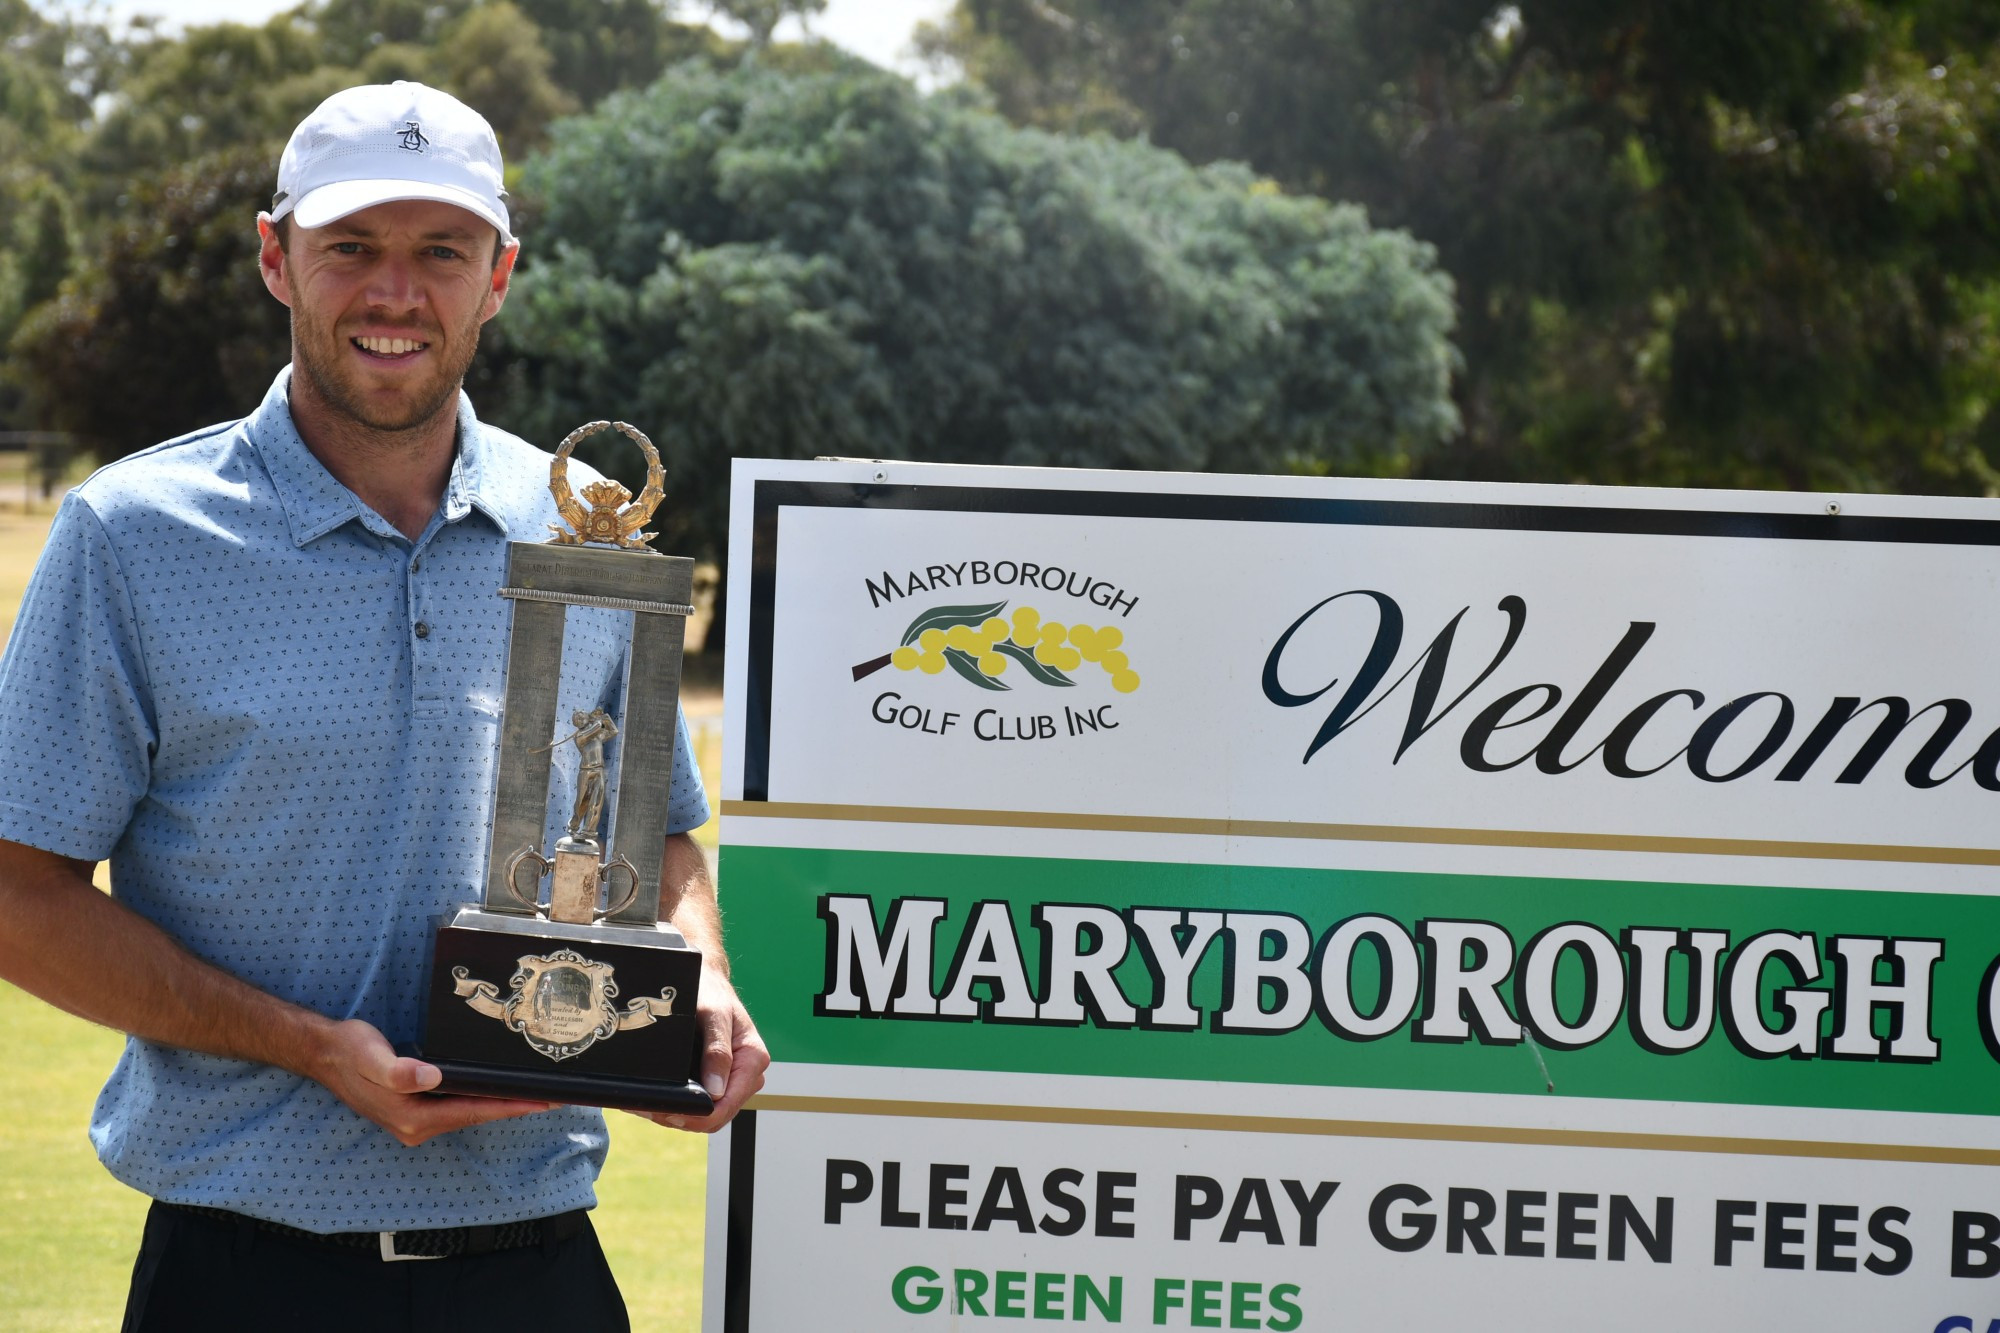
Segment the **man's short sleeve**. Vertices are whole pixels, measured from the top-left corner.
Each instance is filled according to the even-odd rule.
[[[65,499],[31,580],[0,666],[0,837],[85,861],[107,858],[147,790],[155,728],[134,609],[114,548],[96,513],[74,492]]]
[[[677,718],[675,751],[667,828],[667,834],[688,832],[706,823],[710,816],[710,808],[693,749],[684,709]]]

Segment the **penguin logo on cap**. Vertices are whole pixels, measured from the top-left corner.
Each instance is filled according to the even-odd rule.
[[[419,122],[410,120],[400,135],[400,148],[421,153],[427,150],[429,142],[422,133]]]

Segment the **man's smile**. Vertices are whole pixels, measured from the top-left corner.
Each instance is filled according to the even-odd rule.
[[[357,336],[350,338],[350,344],[369,356],[377,359],[396,360],[407,358],[425,350],[429,347],[429,342],[408,338],[372,336]]]

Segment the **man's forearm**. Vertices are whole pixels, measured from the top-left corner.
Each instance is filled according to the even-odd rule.
[[[0,977],[71,1013],[163,1045],[275,1066],[318,1082],[347,1106],[409,1146],[474,1124],[545,1111],[548,1103],[521,1099],[427,1096],[439,1081],[439,1070],[418,1060],[397,1056],[381,1032],[362,1020],[336,1020],[275,997],[195,957],[164,931],[95,889],[86,864],[0,840]]]
[[[705,964],[727,978],[730,969],[723,943],[719,911],[715,890],[702,849],[686,833],[667,837],[662,868],[663,897],[676,902],[667,919],[683,934],[690,946],[703,954]]]
[[[195,957],[164,931],[93,887],[86,864],[13,843],[0,841],[0,977],[75,1015],[168,1046],[274,1065],[314,1078],[334,1021],[262,991]]]

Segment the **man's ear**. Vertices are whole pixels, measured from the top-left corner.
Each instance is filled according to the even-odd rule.
[[[260,241],[259,263],[260,273],[267,288],[275,298],[288,307],[291,306],[286,256],[269,213],[259,213],[256,219]]]
[[[489,320],[498,313],[503,303],[510,283],[512,270],[518,257],[520,247],[519,242],[515,241],[506,246],[498,255],[491,271],[489,288],[482,315],[482,322]]]

